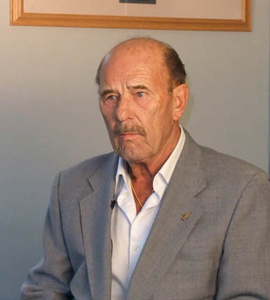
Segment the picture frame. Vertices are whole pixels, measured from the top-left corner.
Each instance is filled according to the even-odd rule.
[[[57,1],[49,1],[41,0],[37,1],[33,0],[10,0],[10,25],[23,26],[47,26],[100,28],[145,29],[168,30],[193,30],[216,31],[234,31],[247,32],[252,30],[252,0],[239,0],[238,7],[231,10],[233,14],[237,13],[239,17],[233,17],[219,18],[211,15],[217,9],[206,9],[209,15],[207,18],[198,16],[192,17],[194,10],[190,9],[190,17],[183,17],[155,16],[150,13],[146,16],[120,15],[108,12],[104,14],[100,14],[96,12],[92,14],[88,12],[86,14],[82,13],[78,13],[78,7],[70,1],[70,5],[63,5],[57,8],[57,12],[50,10],[50,3],[61,3],[61,0]],[[132,8],[136,5],[140,5],[149,10],[153,8],[157,4],[142,4],[122,3],[125,7]],[[39,3],[38,11],[30,11],[25,8],[34,6]],[[226,0],[220,0],[215,2],[219,5],[226,5]],[[66,7],[70,10],[68,13],[60,11]],[[168,0],[157,0],[157,3],[161,3]],[[197,3],[202,3],[203,0],[192,0],[194,1],[201,1]],[[89,0],[98,2],[100,0]],[[171,11],[177,11],[175,8]],[[85,0],[81,0],[83,4]],[[145,12],[145,9],[140,10]]]
[[[120,3],[127,3],[142,4],[156,4],[156,0],[119,0]]]

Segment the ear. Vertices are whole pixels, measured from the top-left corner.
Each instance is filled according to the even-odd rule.
[[[174,108],[173,113],[173,119],[174,121],[178,121],[182,115],[185,109],[187,102],[189,94],[189,88],[187,84],[181,84],[174,88],[173,93]]]

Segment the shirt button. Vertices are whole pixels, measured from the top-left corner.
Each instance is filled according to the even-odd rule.
[[[133,249],[133,251],[138,252],[140,249],[140,247],[138,246],[134,246]]]

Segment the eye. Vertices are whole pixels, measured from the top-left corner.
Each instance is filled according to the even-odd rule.
[[[106,94],[101,97],[101,101],[103,104],[104,105],[108,107],[114,107],[116,104],[119,97],[118,95],[114,94]]]
[[[112,95],[108,95],[105,100],[107,100],[111,101],[116,99],[116,96]]]
[[[136,93],[137,97],[141,98],[142,97],[145,95],[145,92],[140,92],[142,91]]]
[[[107,102],[108,101],[109,102],[114,101],[118,98],[117,97],[116,95],[107,95],[104,99],[103,101]]]

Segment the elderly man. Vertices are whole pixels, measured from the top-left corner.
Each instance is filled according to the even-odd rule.
[[[103,58],[97,73],[96,80],[99,86],[99,103],[101,112],[105,121],[114,152],[93,158],[60,173],[55,180],[44,231],[44,257],[38,265],[31,270],[21,292],[21,299],[52,300],[74,299],[79,300],[93,300],[200,299],[270,299],[270,186],[267,175],[256,167],[242,161],[198,145],[178,123],[188,99],[188,87],[185,83],[185,69],[175,50],[166,44],[152,39],[136,38],[117,45]]]

